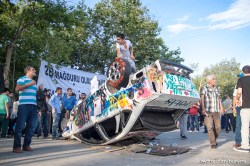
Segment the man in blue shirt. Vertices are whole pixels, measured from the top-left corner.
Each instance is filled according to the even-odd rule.
[[[68,88],[67,90],[67,94],[62,97],[62,111],[60,116],[59,125],[59,133],[62,133],[61,121],[62,122],[64,118],[69,119],[70,115],[70,112],[74,107],[77,103],[77,102],[76,98],[72,95],[72,88]]]
[[[52,115],[53,119],[52,128],[52,140],[55,140],[57,135],[57,131],[56,131],[58,127],[59,122],[61,113],[60,102],[62,93],[62,89],[61,87],[57,87],[56,90],[55,94],[50,98],[49,103],[51,105],[52,109]]]
[[[22,153],[22,150],[26,151],[30,151],[34,150],[30,147],[32,137],[34,133],[36,127],[37,119],[37,105],[36,94],[37,90],[36,81],[32,79],[36,75],[36,71],[34,67],[30,66],[28,66],[25,70],[25,76],[23,76],[17,80],[17,84],[15,89],[17,93],[18,91],[19,93],[19,103],[18,107],[17,120],[15,129],[14,138],[13,152],[16,153]],[[24,137],[23,149],[21,149],[21,142],[22,130],[25,126],[26,123],[25,139]]]
[[[64,115],[63,117],[62,115],[62,120],[65,116],[68,120],[69,118],[70,112],[74,107],[77,103],[77,102],[76,98],[72,95],[72,90],[73,89],[69,88],[67,90],[67,95],[63,96],[62,101],[62,107],[64,114]],[[63,115],[63,113],[61,114]],[[65,114],[66,112],[66,116]]]

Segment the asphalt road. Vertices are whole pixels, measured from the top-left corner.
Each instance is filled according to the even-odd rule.
[[[171,132],[163,133],[157,137],[156,141],[162,145],[170,145],[182,147],[186,147],[187,146],[192,148],[192,150],[184,154],[171,156],[160,156],[143,153],[134,153],[125,148],[126,149],[119,149],[122,147],[110,146],[94,146],[86,144],[73,140],[57,140],[53,141],[49,139],[45,139],[33,137],[32,147],[35,151],[31,152],[24,152],[20,154],[16,154],[12,152],[13,138],[4,139],[0,139],[0,166],[12,166],[16,165],[33,166],[100,166],[140,166],[161,166],[166,165],[170,166],[172,165],[176,166],[217,165],[223,166],[224,165],[228,165],[232,166],[235,165],[240,166],[238,165],[250,166],[250,153],[244,153],[233,151],[234,137],[234,133],[226,133],[222,131],[218,140],[218,148],[215,150],[210,148],[208,140],[207,134],[201,132],[197,133],[187,133],[188,140],[184,140],[180,139],[179,130],[176,130]]]

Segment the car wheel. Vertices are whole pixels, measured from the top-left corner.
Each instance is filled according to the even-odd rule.
[[[120,89],[121,87],[125,87],[127,86],[129,81],[129,77],[132,72],[132,69],[130,64],[128,60],[121,58],[117,57],[114,62],[112,62],[109,68],[108,73],[108,84],[113,87],[117,89]]]

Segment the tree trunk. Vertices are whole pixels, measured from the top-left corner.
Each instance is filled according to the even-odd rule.
[[[19,26],[19,27],[16,33],[13,37],[9,45],[7,46],[6,51],[6,60],[4,68],[4,74],[5,86],[8,87],[9,87],[9,80],[10,66],[12,54],[14,48],[16,44],[17,39],[20,37],[23,31],[23,25],[22,27],[21,22]]]
[[[10,67],[12,52],[15,45],[15,43],[11,43],[7,46],[6,53],[6,60],[4,68],[4,74],[5,86],[8,87],[9,87],[9,77]]]
[[[12,88],[14,91],[15,87],[15,78],[16,64],[16,52],[14,55],[13,66],[12,79]]]

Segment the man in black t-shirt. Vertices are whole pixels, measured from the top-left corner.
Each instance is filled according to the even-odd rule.
[[[239,100],[242,95],[242,105],[240,114],[242,123],[241,131],[242,139],[241,146],[237,148],[234,148],[234,150],[242,152],[250,152],[249,141],[249,132],[250,114],[250,67],[249,65],[245,65],[242,70],[243,72],[245,77],[239,78],[237,84],[237,94],[236,99]]]

